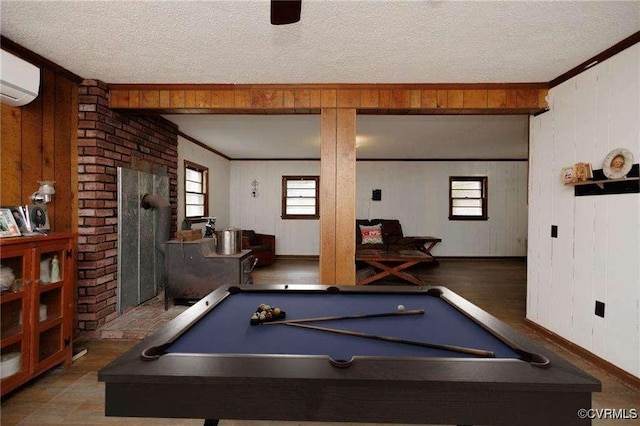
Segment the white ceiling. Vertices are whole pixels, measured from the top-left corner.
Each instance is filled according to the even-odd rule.
[[[640,2],[590,1],[508,1],[504,2],[458,1],[303,0],[300,23],[275,27],[269,23],[270,0],[248,1],[21,1],[3,0],[1,22],[3,35],[81,76],[113,83],[461,83],[488,82],[547,82],[640,30]]]
[[[457,1],[435,0],[303,0],[300,23],[276,27],[269,24],[270,0],[194,1],[26,1],[4,0],[0,2],[2,35],[84,78],[95,79],[110,83],[503,83],[548,82],[640,30],[640,1]],[[170,118],[181,125],[181,130],[229,156],[253,157],[266,155],[259,147],[269,152],[271,157],[284,158],[300,150],[300,155],[316,157],[300,147],[283,143],[292,138],[273,129],[318,127],[318,116],[270,117],[229,117],[201,115]],[[367,156],[400,157],[421,149],[445,157],[450,153],[437,150],[443,144],[457,144],[473,157],[483,157],[484,148],[471,155],[472,143],[449,136],[445,138],[430,132],[459,120],[484,121],[497,132],[498,124],[487,117],[431,117],[422,124],[406,124],[414,118],[396,116],[383,119],[375,115],[369,119],[387,122],[386,135],[370,135],[372,140],[383,141],[387,146],[372,147]],[[215,129],[235,126],[246,131],[231,144],[228,134],[217,134]],[[369,134],[377,125],[366,119],[360,121]],[[308,137],[299,135],[292,143],[304,144]],[[201,137],[198,129],[213,129]],[[505,127],[504,134],[514,132]],[[505,157],[521,154],[509,152]],[[387,155],[390,145],[396,147]]]

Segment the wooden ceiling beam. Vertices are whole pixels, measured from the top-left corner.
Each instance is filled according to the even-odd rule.
[[[536,114],[549,108],[546,99],[548,88],[546,83],[523,83],[519,84],[405,84],[372,84],[264,85],[110,85],[110,109],[147,114],[204,113],[287,114],[317,114],[321,108],[342,108],[355,109],[361,114]]]

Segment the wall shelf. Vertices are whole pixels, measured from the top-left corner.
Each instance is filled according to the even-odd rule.
[[[627,176],[619,179],[607,179],[604,175],[601,169],[593,171],[593,179],[574,183],[570,182],[564,184],[567,186],[573,186],[575,196],[606,195],[616,194],[635,193],[640,192],[639,164],[634,164]]]
[[[597,180],[589,180],[581,182],[572,183],[572,181],[564,184],[570,186],[589,185],[597,185],[600,189],[604,189],[605,183],[624,182],[636,181],[640,180],[640,177],[626,177],[624,178],[615,179]]]

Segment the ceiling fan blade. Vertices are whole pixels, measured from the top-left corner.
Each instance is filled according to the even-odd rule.
[[[271,0],[271,25],[281,25],[294,23],[300,21],[301,5],[302,0]]]

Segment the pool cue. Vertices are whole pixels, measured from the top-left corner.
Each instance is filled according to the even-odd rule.
[[[488,358],[495,358],[495,354],[491,351],[448,345],[437,344],[425,342],[404,339],[395,337],[378,335],[339,329],[335,329],[304,324],[296,323],[282,323],[285,325],[311,329],[339,334],[373,339],[396,343],[406,344],[411,345],[444,350]]]
[[[424,310],[408,310],[406,311],[397,311],[384,313],[370,314],[361,314],[338,316],[334,316],[311,318],[284,320],[260,323],[262,325],[271,325],[295,323],[326,321],[348,319],[360,319],[382,317],[410,315],[419,315],[424,314]]]

